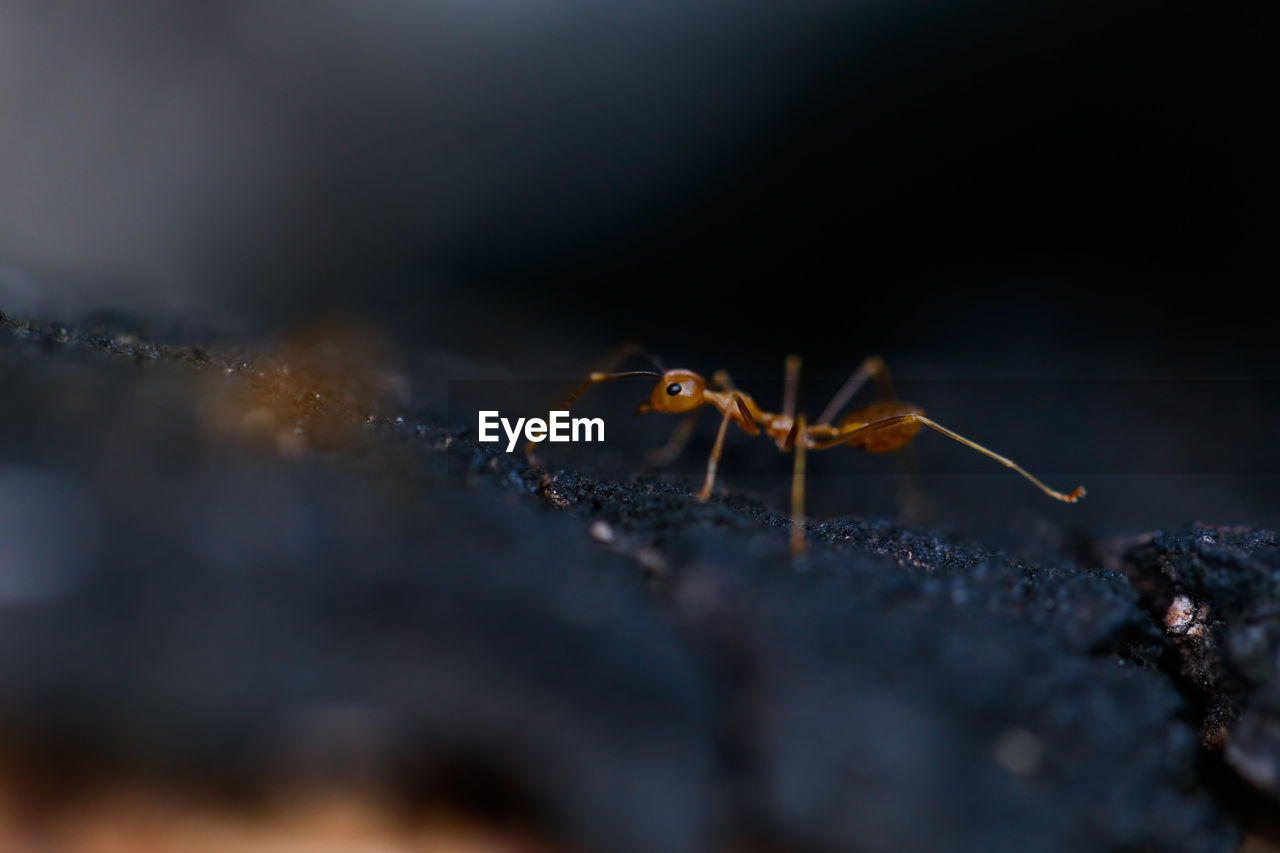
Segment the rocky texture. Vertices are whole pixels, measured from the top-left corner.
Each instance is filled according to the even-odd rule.
[[[1280,539],[1271,531],[1234,527],[1196,525],[1168,534],[1157,534],[1127,550],[1123,558],[1125,570],[1141,594],[1143,605],[1163,624],[1172,644],[1168,668],[1191,701],[1207,747],[1221,748],[1227,765],[1271,799],[1271,806],[1280,802]]]
[[[887,521],[846,517],[810,524],[810,559],[789,558],[786,519],[744,496],[721,495],[704,504],[662,477],[613,480],[530,469],[521,458],[475,444],[464,427],[439,422],[440,404],[367,333],[330,327],[260,350],[160,346],[112,328],[80,331],[4,318],[0,331],[0,756],[30,791],[60,798],[119,776],[252,796],[268,787],[330,782],[370,787],[411,811],[442,804],[579,849],[693,851],[751,845],[767,850],[1233,850],[1274,799],[1245,812],[1228,802],[1241,778],[1275,793],[1277,550],[1273,533],[1202,528],[1147,540],[1083,565],[1064,558],[1037,562]],[[1202,734],[1227,730],[1228,773],[1215,768]]]

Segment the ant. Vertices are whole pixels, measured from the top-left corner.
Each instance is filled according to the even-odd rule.
[[[592,372],[560,408],[565,410],[587,389],[603,381],[644,376],[659,378],[645,401],[641,402],[635,413],[689,413],[659,456],[668,460],[675,457],[690,435],[697,410],[709,403],[721,412],[721,419],[698,499],[705,502],[712,494],[726,434],[730,422],[753,437],[763,431],[781,451],[794,453],[791,495],[791,551],[797,558],[805,553],[804,522],[804,484],[806,451],[826,450],[842,445],[872,453],[884,453],[905,448],[922,427],[928,427],[1012,469],[1052,498],[1073,504],[1086,494],[1083,485],[1066,494],[1056,491],[1007,458],[952,431],[925,416],[922,408],[896,399],[886,365],[879,356],[867,357],[837,392],[817,420],[810,424],[804,415],[795,413],[801,359],[793,355],[786,357],[783,403],[781,413],[765,412],[748,393],[737,389],[726,371],[716,371],[709,384],[699,373],[685,369],[656,371]],[[836,421],[836,416],[869,379],[875,383],[881,401],[852,410]],[[532,441],[526,447],[526,454],[535,463]]]

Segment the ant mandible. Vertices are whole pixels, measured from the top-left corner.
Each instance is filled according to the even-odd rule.
[[[843,445],[873,453],[883,453],[904,448],[924,426],[977,451],[1022,475],[1049,497],[1073,504],[1086,494],[1083,485],[1066,494],[1050,488],[1013,461],[954,432],[924,416],[923,408],[896,400],[886,366],[879,356],[869,356],[840,388],[815,422],[809,423],[803,414],[796,414],[796,399],[801,359],[793,354],[786,359],[782,413],[765,412],[748,393],[737,389],[726,372],[716,371],[710,384],[698,373],[685,369],[591,373],[562,406],[565,410],[588,388],[600,382],[645,375],[659,379],[635,413],[690,413],[662,454],[673,458],[692,431],[692,414],[708,403],[721,411],[721,419],[698,499],[705,502],[711,496],[728,426],[732,423],[751,436],[765,432],[782,452],[794,452],[791,498],[791,551],[798,556],[804,554],[804,483],[806,450],[825,450]],[[836,422],[836,415],[869,379],[876,384],[881,401],[848,412]],[[533,442],[526,445],[526,454],[532,458]]]

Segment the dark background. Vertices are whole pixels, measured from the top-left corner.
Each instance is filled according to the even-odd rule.
[[[102,4],[16,0],[0,10],[0,294],[5,310],[71,320],[114,309],[143,319],[161,337],[257,336],[336,310],[365,317],[403,343],[422,380],[570,378],[620,339],[640,339],[672,365],[729,370],[766,405],[776,405],[784,354],[806,357],[806,404],[813,411],[868,352],[883,354],[914,399],[940,421],[1017,459],[1061,489],[1085,481],[1091,496],[1078,507],[1056,506],[984,460],[934,437],[918,444],[921,475],[937,498],[935,523],[997,538],[1048,520],[1103,536],[1189,521],[1280,523],[1280,459],[1270,439],[1278,410],[1266,184],[1273,149],[1263,132],[1273,96],[1262,79],[1274,16],[1259,2],[890,2],[427,3],[279,2]],[[816,515],[892,512],[891,463],[877,459],[813,465]],[[726,481],[777,503],[785,493],[787,461],[730,449]],[[644,425],[635,446],[661,441],[667,427]],[[605,392],[631,406],[645,388]],[[683,461],[695,470],[709,435]]]

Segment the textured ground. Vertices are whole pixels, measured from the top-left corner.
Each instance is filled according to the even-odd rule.
[[[1280,781],[1280,541],[1269,531],[1198,526],[1077,545],[1078,557],[1022,558],[885,520],[841,517],[810,525],[810,559],[789,559],[786,518],[732,492],[700,505],[685,487],[663,477],[610,479],[529,469],[520,457],[477,445],[466,426],[441,421],[442,404],[366,330],[332,326],[262,349],[149,344],[122,321],[74,330],[0,316],[0,751],[10,781],[0,787],[12,823],[27,833],[121,779],[217,801],[259,802],[273,791],[314,787],[367,791],[406,824],[442,808],[562,850],[1224,851],[1279,843]]]

